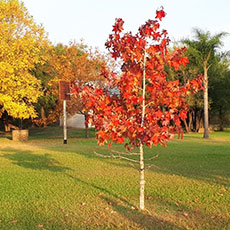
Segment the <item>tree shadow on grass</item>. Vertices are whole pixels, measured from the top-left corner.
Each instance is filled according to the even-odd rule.
[[[146,158],[150,158],[155,156],[158,154],[160,156],[150,161],[145,160],[145,163],[150,165],[145,166],[147,170],[167,175],[176,175],[205,182],[211,184],[217,184],[228,187],[230,186],[230,152],[228,146],[223,145],[213,145],[202,143],[197,146],[190,144],[187,150],[181,147],[174,144],[163,150],[156,148],[154,154],[151,154],[150,150],[147,149],[145,153]],[[113,165],[118,167],[139,169],[139,165],[135,163],[131,163],[126,161],[106,161]],[[138,161],[138,156],[134,159]]]
[[[211,184],[216,184],[228,187],[230,186],[230,152],[228,146],[216,145],[210,145],[210,143],[201,143],[197,144],[195,143],[189,143],[186,148],[176,143],[171,144],[167,149],[161,149],[158,147],[151,153],[152,150],[147,150],[144,155],[148,158],[154,157],[159,153],[159,157],[150,161],[146,161],[146,163],[150,164],[150,168],[145,167],[150,171],[167,175],[176,175],[205,182]],[[122,159],[114,159],[106,158],[112,155],[116,155],[111,150],[119,151],[121,148],[112,146],[110,149],[105,147],[97,146],[95,140],[95,145],[91,143],[87,146],[87,141],[84,140],[84,145],[82,144],[75,153],[91,159],[96,159],[116,167],[129,168],[133,168],[139,170],[139,165]],[[65,146],[64,152],[74,152],[71,144],[69,148]],[[96,155],[95,152],[99,152],[101,156]],[[138,161],[138,155],[134,159]],[[50,148],[46,146],[45,149],[49,150]],[[59,151],[62,152],[62,146]]]
[[[114,211],[115,211],[127,219],[137,224],[143,229],[155,230],[174,230],[197,229],[230,229],[229,217],[220,215],[216,215],[216,213],[210,213],[203,210],[199,210],[195,208],[193,209],[186,206],[181,205],[181,207],[175,207],[178,209],[174,209],[175,214],[171,213],[172,214],[165,214],[162,216],[168,216],[174,223],[170,221],[165,220],[161,217],[157,217],[153,215],[147,211],[131,210],[127,207],[118,203],[118,202],[107,197],[103,196],[102,198],[111,205]],[[163,204],[166,208],[170,208],[175,204],[165,201],[164,200]],[[177,225],[179,222],[180,226]]]
[[[0,228],[2,230],[22,230],[45,229],[51,229],[55,230],[66,229],[75,229],[72,223],[70,222],[58,209],[56,213],[49,212],[45,212],[39,211],[40,209],[35,207],[32,203],[30,207],[27,203],[20,211],[20,209],[16,209],[10,212],[11,214],[9,219],[9,215],[7,216],[2,215],[1,217]]]
[[[191,164],[188,162],[182,163],[180,164],[187,168],[185,168],[185,169],[181,166],[176,165],[167,163],[167,164],[160,163],[156,161],[156,162],[152,163],[151,167],[149,168],[146,167],[145,172],[151,171],[153,172],[162,174],[167,175],[175,175],[185,177],[189,179],[193,179],[197,180],[202,181],[209,184],[215,184],[226,187],[230,187],[230,174],[229,176],[230,171],[229,170],[225,172],[224,170],[219,167],[214,168],[214,166],[211,168],[208,164],[208,162],[202,163],[206,165],[202,167],[203,168],[199,167],[199,162],[196,164]],[[113,161],[115,162],[109,162],[109,165],[110,164],[117,167],[128,168],[132,168],[136,169],[138,174],[138,165],[134,166],[135,165],[128,162],[120,162]]]
[[[61,166],[59,162],[56,160],[52,158],[50,154],[35,154],[34,155],[32,151],[22,151],[11,148],[6,148],[1,150],[2,153],[1,157],[5,158],[12,161],[13,164],[29,169],[40,170],[48,170],[54,172],[61,172],[66,170],[70,170],[70,168],[65,167]]]
[[[167,221],[160,218],[152,215],[146,211],[142,211],[135,209],[136,210],[131,210],[130,208],[120,204],[114,200],[104,196],[100,197],[103,199],[112,206],[113,210],[130,221],[136,223],[142,229],[155,230],[181,230],[185,229]]]
[[[176,229],[174,230],[179,230],[186,229],[177,226],[169,222],[151,215],[146,212],[139,211],[135,206],[123,198],[120,197],[116,194],[110,191],[95,184],[84,181],[81,179],[75,177],[68,174],[65,174],[75,180],[77,183],[81,183],[88,186],[98,190],[103,194],[100,198],[106,201],[108,204],[112,205],[113,210],[115,211],[128,220],[135,223],[136,224],[142,228],[151,230],[155,229],[160,230],[171,230]],[[109,196],[115,198],[113,199],[109,198],[105,195],[107,194]],[[135,210],[131,209],[135,208]]]
[[[95,184],[84,181],[81,179],[75,177],[68,174],[66,174],[67,176],[71,178],[77,182],[92,188],[96,189],[101,192],[109,195],[117,199],[118,199],[127,205],[127,206],[132,207],[133,205],[126,200],[120,197],[116,194],[115,194],[109,190],[108,190],[105,188],[103,188]]]

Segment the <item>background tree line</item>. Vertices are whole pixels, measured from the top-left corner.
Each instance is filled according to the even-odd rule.
[[[203,91],[195,95],[188,96],[189,107],[189,111],[187,115],[187,118],[184,122],[184,127],[187,132],[192,132],[190,131],[198,132],[204,129],[204,138],[209,138],[209,122],[213,128],[217,128],[222,131],[224,127],[229,127],[230,123],[230,89],[230,85],[229,52],[220,51],[223,45],[223,38],[228,34],[224,32],[213,35],[208,31],[203,31],[200,29],[194,29],[193,34],[195,39],[185,39],[180,41],[179,45],[185,45],[187,49],[184,54],[189,59],[189,63],[184,67],[180,67],[178,71],[173,71],[168,68],[168,75],[169,79],[179,79],[183,82],[194,79],[199,73],[202,73],[204,77],[203,82]]]
[[[115,65],[108,56],[106,57],[99,52],[90,50],[85,44],[81,43],[71,42],[67,45],[61,44],[54,45],[50,42],[46,33],[43,27],[36,24],[23,4],[17,0],[0,0],[0,65],[0,120],[6,131],[9,131],[12,126],[20,126],[22,119],[24,125],[36,125],[40,127],[49,125],[58,120],[62,114],[62,104],[58,97],[58,84],[59,80],[77,81],[84,85],[89,82],[96,81],[103,81],[101,74],[105,65],[111,69]],[[192,131],[197,132],[204,127],[204,137],[208,137],[208,121],[213,125],[221,130],[225,127],[229,127],[230,119],[230,78],[229,59],[228,52],[221,52],[223,38],[227,35],[225,32],[213,35],[208,31],[203,31],[198,28],[193,31],[194,39],[185,39],[177,43],[175,48],[186,45],[187,49],[183,55],[188,56],[189,62],[185,67],[180,66],[179,70],[174,70],[167,66],[165,66],[168,73],[168,80],[179,79],[183,82],[194,79],[198,74],[202,73],[205,78],[203,86],[205,90],[195,95],[191,95],[187,98],[190,108],[184,123],[184,129],[188,132]],[[84,106],[76,96],[68,104],[68,110],[69,114],[81,113],[87,115],[84,110]]]

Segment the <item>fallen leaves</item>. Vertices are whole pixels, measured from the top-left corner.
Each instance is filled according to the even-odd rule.
[[[193,201],[194,203],[198,203],[199,199],[197,198],[196,197]]]
[[[187,217],[190,215],[186,212],[183,212],[183,214],[186,218]]]
[[[226,192],[227,190],[223,187],[222,186],[221,191]]]

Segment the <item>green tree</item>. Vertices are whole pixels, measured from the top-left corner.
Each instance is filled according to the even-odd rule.
[[[189,39],[185,39],[181,41],[185,44],[186,44],[190,55],[189,60],[195,64],[202,70],[204,77],[203,83],[204,91],[203,95],[204,103],[204,138],[209,138],[209,133],[208,126],[209,128],[208,113],[208,81],[209,77],[208,76],[209,70],[211,66],[216,64],[218,60],[218,50],[223,44],[222,39],[228,34],[224,32],[223,32],[213,35],[208,31],[205,32],[197,28],[193,30],[195,39],[191,40]]]
[[[188,112],[187,113],[187,118],[183,120],[184,126],[186,132],[190,132],[194,131],[198,132],[202,123],[203,119],[203,98],[202,93],[200,90],[198,93],[194,94],[187,95],[187,101],[189,108]],[[181,65],[178,69],[174,69],[169,66],[165,66],[165,69],[167,73],[167,80],[179,80],[183,86],[187,81],[191,81],[196,78],[197,78],[200,73],[201,73],[200,69],[197,65],[190,61],[186,66]],[[172,53],[177,49],[181,47],[180,43],[175,43],[173,48],[169,51]],[[190,51],[191,50],[184,49],[183,54],[185,56],[191,56]]]
[[[92,52],[85,44],[81,43],[70,42],[69,45],[58,44],[55,46],[50,46],[46,53],[46,62],[41,65],[36,65],[36,68],[32,72],[34,76],[41,81],[44,94],[43,96],[39,98],[38,103],[36,103],[36,108],[40,116],[32,121],[39,126],[45,126],[56,121],[62,114],[63,107],[62,102],[58,100],[59,96],[59,81],[61,80],[70,81],[68,82],[76,81],[82,85],[86,84],[90,82],[102,80],[101,73],[101,68],[105,61],[104,58],[98,51]],[[87,122],[87,114],[85,110],[83,105],[77,96],[71,98],[71,100],[67,102],[67,109],[68,115],[73,115],[77,113],[80,113],[84,115]],[[88,136],[88,127],[86,122],[86,136]]]
[[[55,122],[58,117],[56,113],[54,113],[56,107],[58,102],[58,98],[57,96],[53,94],[52,90],[49,86],[49,82],[55,77],[55,74],[49,71],[51,67],[49,63],[49,59],[51,58],[50,53],[50,49],[54,49],[51,45],[46,51],[44,54],[45,58],[45,62],[37,64],[33,70],[31,70],[31,74],[37,78],[41,83],[41,88],[43,92],[43,95],[39,97],[37,102],[36,102],[34,106],[38,115],[36,118],[32,119],[33,123],[40,127],[46,126],[54,122]]]
[[[219,130],[223,131],[225,124],[226,126],[229,122],[228,121],[228,117],[230,113],[230,75],[229,64],[229,60],[225,58],[223,60],[221,57],[221,60],[218,65],[215,66],[215,69],[211,70],[214,72],[217,77],[210,78],[210,82],[209,93],[211,100],[211,116],[215,118],[214,120],[216,124],[218,121]]]

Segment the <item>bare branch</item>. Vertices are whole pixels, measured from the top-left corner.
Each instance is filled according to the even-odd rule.
[[[132,159],[130,159],[130,158],[118,155],[112,155],[108,156],[107,154],[107,156],[102,154],[100,154],[96,152],[94,152],[95,155],[100,157],[107,158],[118,159],[122,159],[136,163],[139,163],[139,161]]]
[[[135,86],[136,88],[142,91],[142,88],[138,86]]]
[[[207,65],[207,70],[209,70],[209,69],[212,65],[211,63],[208,67]]]
[[[134,153],[130,152],[121,152],[113,150],[111,152],[118,154],[127,155],[135,155],[139,156],[139,153],[132,152]]]
[[[110,159],[121,159],[129,161],[131,163],[129,163],[132,168],[139,170],[139,168],[134,166],[136,165],[134,164],[139,164],[139,161],[138,160],[130,159],[130,158],[118,155],[105,155],[95,152],[94,153],[95,155],[99,157]],[[153,164],[145,164],[145,169],[148,170],[152,168],[160,169],[161,168]],[[145,160],[151,160],[157,158],[159,156],[159,152],[157,155],[148,159]],[[123,154],[125,154],[124,152]]]
[[[154,101],[152,101],[148,103],[144,106],[146,107],[150,106],[149,105],[154,103]]]
[[[109,155],[111,156],[100,154],[94,151],[94,154],[97,156],[105,158],[115,158],[114,155]]]
[[[121,156],[118,156],[119,159],[123,159],[129,161],[136,163],[140,164],[139,163],[139,161],[125,157]]]
[[[159,169],[161,168],[153,164],[146,164],[146,170],[148,170],[153,167],[157,169]]]
[[[129,162],[130,167],[135,168],[133,169],[139,170],[139,166],[140,165]]]
[[[159,157],[160,153],[158,153],[158,154],[150,158],[146,159],[145,160],[145,161],[149,161],[153,159],[155,159]]]

